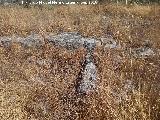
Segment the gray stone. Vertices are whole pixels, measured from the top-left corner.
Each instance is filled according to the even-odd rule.
[[[40,35],[36,34],[32,34],[27,37],[25,38],[19,38],[19,41],[23,46],[28,47],[39,47],[43,45],[44,45],[45,41],[44,43],[44,40]]]
[[[0,45],[4,46],[8,46],[12,44],[13,43],[19,43],[23,46],[28,47],[38,47],[44,44],[44,40],[40,35],[36,34],[32,34],[27,37],[26,38],[17,36],[15,35],[11,37],[0,37]]]
[[[67,49],[71,50],[76,49],[82,46],[83,46],[84,42],[82,38],[82,36],[75,32],[65,32],[67,33],[62,33],[54,36],[52,35],[47,36],[46,39],[48,39],[48,41],[53,43],[54,45],[64,47]]]
[[[155,53],[153,49],[148,47],[142,47],[138,48],[132,50],[134,56],[137,57],[144,57],[142,58],[155,55]]]
[[[99,43],[96,39],[90,38],[85,38],[76,32],[64,32],[66,33],[62,33],[57,35],[52,35],[52,34],[47,36],[46,38],[48,41],[53,43],[54,45],[66,48],[66,49],[71,50],[77,49],[81,47],[83,47],[87,49],[89,51],[93,51],[97,43],[98,45]]]
[[[112,37],[107,37],[105,38],[101,38],[102,43],[105,49],[106,48],[111,49],[111,48],[115,48],[119,47],[116,42]]]
[[[86,38],[84,39],[83,37],[84,41],[83,39],[84,43],[84,48],[88,49],[87,50],[87,52],[93,52],[93,51],[96,46],[96,41],[95,43],[96,40],[92,38]]]
[[[145,40],[142,45],[143,46],[148,47],[152,47],[153,45],[153,41],[149,40]]]
[[[91,92],[95,91],[96,88],[97,72],[95,64],[93,62],[92,57],[90,53],[89,52],[86,56],[85,66],[83,71],[82,72],[82,80],[81,80],[79,85],[78,88],[78,93],[82,93],[87,94]]]
[[[11,45],[12,41],[11,37],[9,37],[3,36],[5,37],[0,37],[0,46],[2,46],[7,47]]]

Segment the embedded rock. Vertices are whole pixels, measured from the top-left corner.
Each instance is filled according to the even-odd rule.
[[[67,33],[62,33],[54,36],[52,35],[47,36],[46,39],[50,42],[57,46],[64,47],[69,50],[77,49],[78,48],[82,46],[83,46],[84,42],[82,38],[82,36],[75,32],[65,32]]]
[[[78,93],[86,94],[90,94],[88,93],[95,91],[96,87],[97,77],[96,79],[97,75],[97,72],[95,64],[93,63],[93,59],[90,53],[89,52],[86,56],[84,68],[81,74],[82,74],[82,78],[79,85],[77,89]]]
[[[72,50],[77,49],[81,47],[82,47],[86,48],[89,53],[89,51],[93,51],[93,49],[97,46],[95,45],[99,45],[100,43],[100,42],[93,38],[85,38],[78,33],[76,32],[64,32],[66,33],[62,33],[57,35],[52,35],[52,34],[47,36],[46,39],[50,42],[57,46],[63,47],[69,50]]]
[[[142,57],[142,58],[155,55],[154,50],[152,48],[146,47],[141,47],[133,50],[133,55],[136,57]]]
[[[0,37],[0,45],[3,46],[7,46],[7,47],[11,45],[13,43],[20,43],[22,46],[27,47],[39,47],[43,45],[44,45],[44,40],[40,35],[36,34],[33,34],[29,35],[30,36],[23,38],[25,37],[12,36],[14,37],[6,37],[6,36],[4,37]]]
[[[7,47],[11,45],[12,39],[9,37],[3,36],[5,37],[0,37],[0,46],[2,46]]]
[[[93,51],[96,46],[96,44],[95,39],[90,38],[86,38],[82,41],[84,41],[84,48],[88,49],[87,50],[87,52],[93,52]]]
[[[43,45],[44,45],[44,40],[40,35],[36,34],[32,34],[27,37],[25,38],[19,38],[20,40],[19,41],[23,46],[28,47],[39,47]]]
[[[108,49],[120,47],[121,46],[118,46],[115,40],[111,37],[107,37],[105,38],[101,38],[102,43],[105,49],[106,48]]]

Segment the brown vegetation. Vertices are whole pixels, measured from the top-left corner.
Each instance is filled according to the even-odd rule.
[[[139,120],[158,120],[160,117],[160,80],[160,62],[159,64],[160,57],[158,54],[154,56],[146,58],[133,58],[123,49],[108,50],[104,51],[103,48],[96,48],[94,55],[95,56],[98,72],[98,88],[96,92],[87,96],[78,96],[75,92],[75,84],[77,76],[81,68],[81,63],[84,59],[85,51],[83,48],[73,51],[68,51],[65,49],[56,47],[47,43],[42,48],[25,48],[18,44],[14,44],[9,47],[0,47],[0,120],[48,120],[110,120],[130,120],[134,119]],[[44,35],[51,32],[56,33],[63,31],[78,31],[85,36],[94,36],[99,37],[110,34],[122,44],[125,43],[127,47],[133,48],[141,45],[144,40],[149,40],[153,43],[153,47],[158,49],[160,46],[160,6],[131,6],[101,5],[93,6],[89,5],[87,6],[46,6],[41,10],[34,8],[25,9],[20,7],[0,7],[0,36],[12,36],[13,34],[17,34],[21,36],[26,36],[31,32],[35,32]],[[113,91],[118,94],[125,92],[124,86],[128,79],[134,84],[135,88],[128,92],[126,95],[120,96],[113,95]],[[118,65],[115,56],[120,56],[122,60]],[[36,62],[43,60],[46,62]]]

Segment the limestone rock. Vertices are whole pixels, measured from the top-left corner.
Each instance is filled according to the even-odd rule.
[[[101,38],[102,43],[104,47],[105,48],[110,49],[119,47],[121,46],[118,46],[115,40],[111,37],[104,37],[106,38]]]
[[[93,51],[96,46],[96,42],[95,41],[97,40],[90,38],[84,38],[86,39],[82,41],[84,41],[84,48],[88,49],[87,50],[87,52],[93,52]]]
[[[85,63],[83,71],[81,71],[82,73],[82,80],[81,80],[79,85],[77,89],[78,93],[87,94],[91,92],[95,91],[96,87],[97,77],[97,72],[95,64],[93,63],[92,56],[90,54],[89,52],[86,56],[86,59],[84,65]]]
[[[64,47],[69,50],[77,49],[78,48],[84,44],[84,42],[82,38],[82,36],[75,32],[64,32],[66,33],[62,33],[54,36],[52,35],[47,36],[46,39],[50,42],[51,42],[55,45],[57,46]]]
[[[133,54],[133,56],[138,57],[142,57],[142,58],[150,56],[153,56],[155,54],[153,49],[148,47],[139,47],[141,48],[137,48],[132,50]]]
[[[72,50],[77,49],[81,47],[83,47],[87,49],[88,51],[92,51],[95,48],[96,44],[100,44],[99,43],[96,39],[90,38],[85,38],[78,33],[76,32],[64,32],[66,33],[62,33],[57,35],[51,35],[53,34],[46,36],[46,38],[47,40],[57,46],[64,47],[69,50]]]
[[[12,41],[11,37],[9,37],[3,36],[5,37],[0,37],[0,46],[2,46],[6,47],[10,46]]]
[[[39,47],[43,45],[44,45],[44,40],[40,35],[36,34],[33,34],[29,35],[29,36],[25,38],[21,38],[20,42],[23,46],[30,47]]]
[[[44,45],[44,40],[40,35],[32,33],[32,34],[27,37],[21,37],[17,36],[9,37],[4,36],[6,37],[0,37],[0,45],[3,46],[9,46],[13,43],[20,43],[22,46],[27,47],[41,47],[39,46]]]

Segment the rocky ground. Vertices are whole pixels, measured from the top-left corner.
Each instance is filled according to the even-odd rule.
[[[63,119],[67,120],[78,119],[92,119],[99,119],[103,118],[107,119],[128,118],[128,115],[135,119],[146,118],[148,119],[153,118],[157,119],[159,116],[159,97],[160,93],[159,78],[160,67],[159,60],[160,50],[156,49],[151,41],[146,41],[139,47],[130,47],[130,45],[124,43],[120,43],[110,35],[108,36],[98,38],[94,37],[90,38],[82,36],[79,32],[63,32],[56,35],[50,34],[42,36],[34,33],[26,37],[20,37],[15,35],[10,37],[6,36],[0,37],[0,60],[1,64],[0,69],[0,76],[1,84],[0,91],[1,97],[0,116],[2,119],[13,120],[17,118],[20,119],[35,119],[40,120]],[[148,113],[149,109],[152,113]],[[154,103],[151,106],[150,103]],[[130,109],[131,106],[134,109]]]
[[[24,38],[16,36],[8,37],[9,36],[0,37],[0,43],[1,47],[8,47],[12,45],[12,43],[19,43],[24,47],[39,47],[45,45],[45,42],[48,42],[53,44],[53,45],[65,48],[68,50],[74,50],[84,46],[85,42],[87,41],[94,40],[97,47],[101,47],[104,49],[124,49],[127,53],[132,52],[132,55],[139,58],[141,57],[154,56],[155,54],[159,54],[159,52],[160,50],[152,47],[152,45],[151,41],[147,40],[143,42],[142,46],[141,46],[137,48],[131,48],[131,50],[132,51],[126,51],[130,48],[127,48],[124,44],[120,45],[117,41],[119,40],[115,40],[112,36],[103,37],[103,36],[100,38],[87,38],[80,35],[80,33],[76,32],[66,32],[56,35],[48,34],[50,35],[45,35],[45,37],[43,37],[40,35],[32,33],[32,34],[27,37]]]

